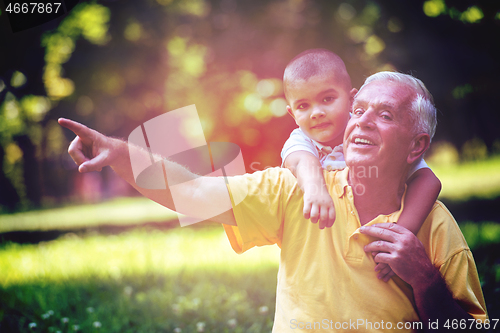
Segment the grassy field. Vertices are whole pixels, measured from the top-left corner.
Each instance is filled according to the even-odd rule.
[[[259,248],[239,256],[232,252],[221,226],[201,228],[179,228],[166,231],[140,229],[111,236],[92,234],[81,237],[70,234],[53,241],[31,245],[5,244],[0,251],[0,300],[0,331],[31,331],[30,326],[36,325],[36,331],[51,332],[72,332],[77,330],[92,332],[269,332],[272,324],[279,253],[277,247]]]
[[[0,215],[0,232],[5,232],[25,230],[62,230],[88,228],[96,227],[104,224],[125,226],[128,225],[135,225],[147,222],[164,222],[178,219],[176,213],[144,197],[126,197],[124,198],[118,198],[95,204],[78,205],[59,208],[39,210],[34,211]]]
[[[464,201],[474,197],[478,198],[489,199],[500,196],[500,155],[487,160],[481,161],[474,161],[460,164],[442,165],[434,165],[429,163],[432,169],[442,183],[442,189],[440,197],[452,200],[457,200]]]

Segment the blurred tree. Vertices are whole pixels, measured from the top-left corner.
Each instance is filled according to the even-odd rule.
[[[230,141],[242,146],[247,172],[280,164],[279,152],[290,131],[296,126],[286,113],[281,78],[286,63],[298,53],[309,48],[323,47],[337,52],[345,61],[355,87],[359,87],[366,76],[380,70],[394,70],[413,73],[424,81],[434,95],[440,112],[436,140],[447,138],[459,148],[475,137],[482,139],[489,151],[499,137],[495,127],[499,123],[497,86],[499,46],[500,5],[494,2],[467,0],[452,3],[440,0],[410,2],[355,0],[336,1],[324,0],[276,0],[272,1],[188,0],[102,1],[81,2],[66,17],[17,34],[7,33],[0,41],[0,48],[10,51],[0,53],[0,143],[4,148],[17,146],[22,153],[14,163],[4,162],[3,171],[14,185],[22,198],[31,198],[32,185],[20,186],[25,182],[44,185],[41,196],[62,196],[71,191],[71,180],[53,176],[55,171],[69,168],[65,151],[68,144],[55,120],[62,116],[77,120],[110,135],[125,137],[139,124],[164,112],[196,103],[208,141]],[[27,173],[17,171],[30,156],[30,164],[42,163],[42,172],[27,172],[33,179],[26,179]],[[34,154],[25,152],[27,145],[16,145],[15,137],[27,137],[36,148]],[[0,14],[0,28],[6,31],[5,15]],[[73,178],[78,175],[73,167]]]

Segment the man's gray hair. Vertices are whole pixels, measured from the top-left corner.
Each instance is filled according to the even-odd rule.
[[[415,129],[416,133],[428,133],[431,139],[432,139],[435,133],[437,122],[436,110],[432,96],[422,81],[410,75],[396,72],[385,72],[379,72],[369,76],[359,90],[360,92],[363,88],[363,87],[373,81],[386,80],[407,85],[415,91],[416,95],[415,99],[412,102],[410,111],[411,115],[415,122]]]

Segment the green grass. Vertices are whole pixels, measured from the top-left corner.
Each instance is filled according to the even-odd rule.
[[[0,215],[0,232],[4,232],[26,230],[63,230],[93,227],[105,224],[116,225],[134,225],[149,222],[155,222],[176,221],[177,217],[176,213],[144,197],[131,197],[127,198],[118,198],[100,203],[72,206],[34,211]]]
[[[32,245],[5,244],[0,250],[0,299],[0,328],[14,326],[17,331],[29,331],[29,323],[36,323],[38,331],[72,331],[73,325],[78,325],[82,332],[145,332],[172,331],[179,327],[184,332],[195,332],[203,324],[206,332],[269,332],[272,326],[279,252],[277,247],[258,248],[238,256],[231,249],[221,227],[179,228],[167,231],[147,230],[137,230],[113,236],[91,235],[80,237],[70,234],[53,241]]]
[[[430,166],[442,183],[442,189],[440,197],[452,200],[459,200],[464,201],[473,197],[480,198],[489,199],[500,196],[500,155],[486,160],[441,166],[429,164]]]

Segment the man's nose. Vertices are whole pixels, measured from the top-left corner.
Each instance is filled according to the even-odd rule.
[[[371,110],[366,110],[357,120],[357,125],[360,127],[366,127],[370,128],[374,126],[374,112]]]

